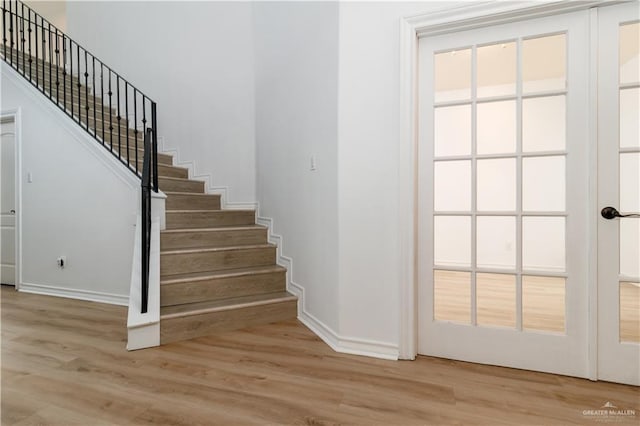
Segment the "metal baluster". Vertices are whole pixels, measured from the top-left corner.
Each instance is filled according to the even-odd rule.
[[[22,72],[23,76],[26,76],[26,69],[25,62],[26,64],[25,51],[25,33],[24,26],[25,28],[24,17],[24,5],[22,2],[21,4],[20,25],[21,29],[20,34],[21,40],[20,38],[21,43],[22,55]]]
[[[134,86],[134,93],[133,91],[134,97],[134,130],[135,152],[135,163],[137,167],[138,161],[138,141],[137,136],[138,132],[137,127],[137,90]]]
[[[2,0],[2,30],[3,28],[2,40],[4,43],[4,57],[9,60],[9,64],[13,64],[13,47],[11,44],[13,41],[13,23],[11,19],[11,1],[9,1],[9,38],[7,38],[7,4],[6,0]],[[9,42],[9,53],[7,57],[7,42]]]
[[[14,21],[13,14],[12,1],[9,1],[9,20],[10,26],[9,30],[10,36],[10,64],[13,65],[14,63],[13,59],[14,55]]]
[[[96,138],[98,129],[96,117],[96,92],[95,85],[96,87],[95,76],[95,58],[92,54],[92,78],[93,100],[93,107],[94,129],[94,138],[95,136]]]
[[[81,98],[82,93],[81,88],[82,88],[81,81],[81,62],[80,51],[80,47],[76,42],[76,48],[77,68],[78,80],[77,84],[78,92],[78,124],[82,127],[81,120],[82,111]]]
[[[72,46],[73,41],[69,38],[69,48],[70,72],[69,71],[70,78],[70,97],[71,117],[73,118],[74,109],[73,88],[73,44]]]
[[[63,73],[62,71],[63,79],[63,100],[65,112],[67,109],[67,104],[66,99],[67,101],[66,90],[66,82],[67,78],[66,61],[67,63],[66,55],[67,51],[66,46],[66,40],[65,42],[66,37],[63,32],[62,36],[63,60]]]
[[[53,52],[52,48],[51,31],[51,25],[49,22],[48,29],[48,39],[49,45],[48,49],[49,59],[48,64],[49,62],[49,97],[52,98],[52,62]]]
[[[108,87],[109,93],[108,91],[109,101],[109,123],[110,145],[110,150],[113,151],[113,132],[112,115],[113,111],[112,104],[112,94],[111,79],[112,81],[111,73],[111,69],[109,69],[109,80]]]
[[[152,144],[152,149],[153,183],[153,190],[158,193],[158,175],[157,152],[157,114],[156,103],[152,101],[151,105],[152,121],[152,137],[153,135]]]
[[[59,29],[55,28],[55,43],[56,65],[56,102],[59,106],[59,87],[60,83],[59,78],[59,65],[60,61],[59,56],[58,30]]]
[[[130,158],[129,131],[129,124],[128,101],[128,82],[125,81],[125,112],[126,136],[127,160],[127,164],[130,168]]]
[[[100,76],[101,82],[100,80],[101,86],[101,108],[102,124],[101,128],[102,132],[102,142],[104,145],[105,141],[105,133],[104,106],[104,85],[103,78],[104,68],[102,63],[100,63]]]
[[[2,8],[3,24],[3,48],[4,56],[6,60],[8,59],[7,52],[7,40],[8,42],[7,35],[6,14],[7,13],[6,6],[6,0],[3,0]]]
[[[20,27],[18,11],[18,4],[16,1],[15,10],[15,26],[14,30],[15,40],[15,46],[16,61],[15,59],[16,68],[19,72],[20,64]]]
[[[120,103],[119,76],[120,75],[116,74],[117,107],[117,114],[118,138],[118,149],[119,157],[122,158],[121,145],[121,128],[120,124],[121,122],[120,107]],[[127,151],[127,155],[128,157],[128,153]]]
[[[42,91],[45,92],[46,90],[46,80],[45,82],[46,74],[46,39],[44,23],[44,18],[41,17],[41,24],[42,46]]]
[[[28,9],[28,49],[29,61],[28,59],[29,65],[29,80],[32,81],[32,64],[33,60],[32,56],[31,39],[32,35],[31,22],[31,9]]]
[[[85,104],[86,118],[86,128],[88,132],[89,130],[89,111],[90,109],[88,97],[89,96],[88,83],[88,75],[89,77],[88,68],[88,56],[87,51],[83,49],[84,51],[85,67],[85,71],[84,75],[85,79],[85,98],[86,106]]]
[[[14,67],[19,70],[19,31],[18,16],[17,14],[18,6],[16,1],[15,9],[16,9],[14,14],[12,15],[12,19],[15,21],[13,27],[14,25],[14,31],[13,36],[14,34],[15,56],[15,62]]]
[[[34,35],[35,55],[36,60],[35,69],[35,74],[36,84],[39,88],[38,70],[38,66],[39,52],[38,47],[39,49],[38,27],[37,19],[38,15],[36,14],[35,13],[34,19],[35,37]]]

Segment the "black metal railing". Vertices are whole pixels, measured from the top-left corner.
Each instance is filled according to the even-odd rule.
[[[112,154],[127,168],[142,180],[142,221],[149,228],[151,223],[150,190],[158,192],[157,133],[157,122],[156,105],[154,101],[95,56],[20,0],[2,0],[2,46],[0,52],[5,62],[31,83]],[[143,245],[147,244],[143,252],[143,279],[142,313],[147,311],[148,268],[149,262],[148,229],[142,226]],[[145,176],[148,185],[145,193]]]

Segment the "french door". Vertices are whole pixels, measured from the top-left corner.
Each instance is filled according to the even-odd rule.
[[[605,209],[598,219],[598,355],[598,376],[605,380],[640,385],[640,214],[640,79],[639,61],[640,57],[640,3],[635,2],[620,6],[605,7],[599,10],[599,50],[601,54],[598,66],[598,209],[612,207],[622,215],[636,215],[607,219],[603,216],[610,217]]]
[[[418,243],[419,353],[476,362],[594,378],[593,352],[588,349],[595,344],[594,320],[590,322],[590,300],[597,296],[598,318],[620,318],[598,321],[598,336],[614,336],[606,345],[618,347],[606,362],[605,350],[598,346],[598,360],[612,364],[628,348],[626,361],[637,363],[621,381],[637,381],[638,342],[620,341],[620,324],[637,325],[631,305],[637,301],[638,272],[608,268],[604,264],[625,265],[623,254],[637,250],[637,246],[627,241],[638,222],[597,220],[595,187],[623,188],[628,174],[638,173],[638,145],[617,145],[613,157],[610,139],[596,152],[595,137],[593,121],[594,87],[591,12],[583,11],[424,38],[419,43]],[[615,88],[599,87],[617,101],[603,108],[617,117],[618,95],[631,105],[639,83],[614,79]],[[618,49],[619,42],[609,45],[622,27],[602,21],[599,27],[610,25],[615,31],[608,41],[600,37],[599,65],[616,59],[602,56]],[[612,233],[607,248],[627,244],[614,255],[595,254],[596,222],[600,233]],[[636,195],[625,202],[622,214],[637,209],[638,179],[627,192]],[[615,173],[615,182],[593,181],[596,175]],[[612,157],[608,165],[596,160],[603,149]],[[618,195],[596,200],[618,207]],[[635,126],[625,121],[625,131],[637,131],[637,114]],[[633,117],[631,111],[623,110],[620,117]],[[600,287],[594,292],[596,276]],[[595,163],[606,169],[594,170]]]

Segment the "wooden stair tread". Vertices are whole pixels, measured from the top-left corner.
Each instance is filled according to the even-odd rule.
[[[285,291],[281,292],[255,295],[212,301],[199,302],[162,307],[160,317],[161,321],[170,319],[230,310],[276,303],[297,301],[297,297]]]
[[[263,266],[244,268],[207,272],[201,272],[178,274],[161,278],[161,285],[167,285],[191,281],[196,281],[223,278],[229,278],[257,274],[261,274],[286,271],[286,268],[279,265],[271,265],[267,266]]]
[[[161,251],[161,255],[186,254],[198,253],[217,252],[227,251],[242,250],[252,249],[269,248],[275,248],[276,246],[272,244],[268,243],[266,244],[243,245],[235,246],[216,247],[204,248],[198,248],[176,249],[169,250],[165,251]]]
[[[233,212],[240,213],[247,213],[251,212],[252,213],[256,211],[252,210],[238,210],[232,209],[234,210],[226,209],[215,209],[193,210],[189,209],[187,210],[182,209],[180,210],[173,210],[167,211],[173,214],[184,213],[203,213],[218,212],[235,213]]]
[[[166,180],[181,181],[186,181],[201,182],[203,181],[192,179],[175,177],[163,176],[159,176],[159,178]],[[185,193],[179,192],[177,193],[181,194],[183,194]]]
[[[240,226],[236,225],[228,225],[226,226],[222,226],[203,228],[194,228],[174,229],[170,229],[162,230],[161,234],[188,233],[218,232],[236,231],[259,230],[263,230],[267,228],[260,225],[244,225]]]

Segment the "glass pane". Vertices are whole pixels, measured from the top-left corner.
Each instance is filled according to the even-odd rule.
[[[485,216],[479,216],[477,219],[477,266],[481,267],[503,269],[515,269],[516,251],[516,230],[515,217]]]
[[[502,101],[498,102],[479,103],[477,106],[477,154],[510,153],[515,152],[516,144],[516,101]]]
[[[483,211],[514,211],[516,208],[516,162],[514,158],[503,159],[477,160],[477,209]]]
[[[620,274],[626,277],[640,278],[640,219],[636,218],[625,218],[619,221],[620,243]]]
[[[508,43],[501,43],[477,48],[477,96],[482,97],[510,95],[515,93],[516,83],[516,42],[510,42]]]
[[[453,321],[467,324],[471,323],[471,273],[467,272],[445,271],[439,271],[435,270],[433,274],[433,315],[436,320],[445,321]]]
[[[621,212],[634,213],[640,212],[640,153],[626,153],[620,155],[620,208]]]
[[[633,88],[620,90],[620,147],[640,147],[640,88]]]
[[[640,81],[640,69],[639,65],[640,55],[640,23],[620,25],[619,40],[620,47],[619,50],[620,84],[633,83]]]
[[[523,92],[526,93],[553,90],[561,90],[565,88],[566,72],[566,38],[564,34],[557,35],[525,40],[523,41],[522,66]]]
[[[434,134],[435,156],[469,155],[471,146],[471,105],[464,105],[460,106],[435,108]]]
[[[522,276],[522,313],[523,329],[528,330],[538,330],[564,333],[565,328],[565,279],[553,277]]]
[[[565,156],[551,156],[549,157],[539,157],[523,158],[522,171],[522,180],[523,192],[522,194],[523,210],[528,211],[565,211],[565,189],[566,185],[565,164]]]
[[[546,271],[565,271],[565,219],[562,217],[523,217],[522,221],[523,235],[522,249],[523,265],[523,270]]]
[[[469,99],[471,95],[471,49],[463,49],[434,54],[435,92],[435,102],[438,102]]]
[[[436,211],[469,211],[471,208],[471,161],[445,161],[445,162],[434,162],[434,207]]]
[[[482,325],[502,326],[515,328],[516,323],[516,288],[515,275],[478,273],[476,277],[477,324]]]
[[[626,282],[620,282],[620,322],[619,326],[620,332],[620,341],[640,343],[640,283]]]
[[[470,266],[471,250],[471,219],[467,216],[434,216],[434,262],[436,265],[463,266]]]
[[[523,99],[522,112],[522,140],[524,152],[534,152],[564,150],[566,145],[565,142],[566,136],[565,117],[566,113],[565,96],[553,96],[528,99]]]
[[[471,296],[470,273],[466,272],[446,271],[434,270],[434,318],[438,320],[459,322],[469,324],[471,315]]]

